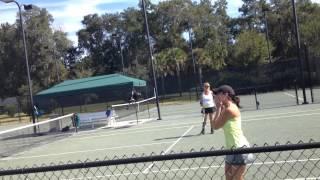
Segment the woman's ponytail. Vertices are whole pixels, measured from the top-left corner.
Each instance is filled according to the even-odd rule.
[[[240,105],[240,98],[236,96],[232,96],[231,98],[232,100],[237,106],[238,108],[242,107]]]

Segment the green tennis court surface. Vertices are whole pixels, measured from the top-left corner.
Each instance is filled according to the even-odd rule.
[[[162,120],[152,120],[137,124],[134,122],[111,128],[102,128],[75,133],[71,132],[71,136],[49,143],[44,143],[42,145],[0,160],[0,166],[5,169],[8,167],[14,168],[19,167],[47,164],[46,165],[71,162],[111,159],[116,156],[120,158],[124,156],[131,157],[134,153],[138,156],[142,155],[159,154],[166,154],[172,151],[177,152],[188,152],[192,149],[197,150],[203,148],[207,150],[211,148],[220,149],[224,144],[223,130],[219,130],[212,134],[209,133],[209,126],[207,126],[207,130],[205,135],[199,135],[201,128],[202,118],[198,102],[178,102],[170,105],[161,105]],[[244,132],[251,144],[263,145],[266,143],[273,146],[276,142],[283,144],[289,141],[296,144],[299,140],[306,142],[312,139],[318,142],[320,138],[319,131],[320,125],[319,121],[320,109],[320,104],[293,106],[253,111],[246,111],[245,105],[242,114]],[[270,97],[278,98],[282,96],[287,97],[286,92],[280,93]],[[246,98],[253,98],[251,97],[242,97],[242,101],[246,101]],[[155,108],[150,111],[156,111]]]
[[[156,120],[156,116],[151,120],[137,122],[121,123],[113,127],[104,127],[76,133],[71,131],[69,136],[55,141],[44,143],[36,147],[0,160],[0,165],[2,169],[22,167],[30,167],[46,165],[85,162],[118,158],[126,158],[134,156],[144,156],[164,154],[186,152],[203,150],[220,149],[224,146],[223,130],[217,130],[214,134],[210,134],[210,128],[207,124],[206,135],[199,135],[201,129],[202,119],[198,102],[176,102],[169,105],[161,105],[162,120]],[[320,114],[320,104],[314,104],[295,106],[295,97],[292,91],[260,94],[260,98],[265,100],[259,105],[277,102],[282,103],[291,102],[280,108],[267,108],[253,111],[249,106],[254,96],[241,96],[243,128],[244,132],[251,144],[262,146],[266,144],[272,145],[276,143],[285,144],[289,141],[292,143],[307,142],[311,139],[319,142]],[[150,179],[156,174],[163,174],[166,179],[173,173],[172,177],[180,177],[176,173],[182,173],[181,176],[197,172],[199,177],[211,179],[207,174],[216,174],[215,178],[220,178],[224,171],[224,156],[211,158],[175,161],[171,167],[160,162],[133,165],[131,169],[140,168],[139,175],[150,172]],[[292,177],[310,178],[310,171],[314,171],[313,165],[319,163],[319,158],[314,156],[320,153],[316,150],[312,151],[302,151],[286,152],[271,154],[259,154],[259,158],[247,168],[258,169],[262,172],[275,171],[275,179],[282,177],[291,177],[284,174],[288,164],[296,164],[297,169],[302,166],[304,170]],[[115,178],[119,176],[135,176],[134,172],[127,171],[128,167],[124,166],[124,172],[115,173],[108,169],[100,175],[104,178],[108,176]],[[99,173],[93,173],[89,177],[98,179]],[[156,108],[150,109],[152,114],[156,114]],[[246,176],[253,177],[252,172],[248,171]],[[122,165],[115,168],[120,170]],[[276,173],[280,168],[282,172]]]

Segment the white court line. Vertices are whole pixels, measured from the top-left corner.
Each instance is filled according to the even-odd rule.
[[[168,147],[166,151],[163,151],[165,152],[161,154],[164,155],[170,151],[182,138],[194,128],[194,126],[191,126],[184,134],[179,137],[179,139],[177,139],[169,148]]]
[[[151,132],[167,130],[174,129],[179,129],[187,127],[190,127],[190,125],[184,125],[186,126],[171,127],[165,128],[161,128],[153,129],[156,127],[149,128],[145,130],[140,130],[128,132],[114,133],[111,134],[97,135],[86,137],[79,137],[79,138],[75,136],[72,137],[73,139],[80,140],[96,138],[101,137],[115,136],[122,135],[134,134],[138,133]]]
[[[320,109],[318,108],[316,109],[307,110],[297,111],[281,113],[271,113],[259,115],[248,116],[244,117],[247,119],[255,117],[266,117],[282,115],[290,114],[303,113],[316,111],[320,111]],[[155,126],[156,128],[169,126],[171,127],[175,125],[188,125],[193,124],[195,123],[185,122],[183,123],[172,123],[164,125],[159,125]],[[90,133],[85,132],[81,132],[77,134],[74,135],[74,137],[86,136],[87,138],[88,134],[101,134],[101,131],[100,133],[96,133],[97,130],[93,130],[96,132],[91,133],[92,131],[88,132]],[[155,128],[152,126],[150,127],[148,127],[136,128],[135,131],[138,130],[148,129]],[[128,130],[118,130],[118,132],[128,132]],[[191,117],[197,117],[197,116],[201,117],[201,115],[196,114]],[[184,117],[186,116],[182,116],[180,117]]]
[[[180,123],[167,125],[161,126],[157,126],[157,129],[154,129],[154,127],[144,128],[135,131],[118,133],[108,134],[99,135],[83,137],[77,137],[76,135],[69,138],[70,139],[71,138],[75,140],[83,140],[95,138],[99,138],[106,137],[115,136],[132,134],[150,132],[160,131],[174,129],[179,129],[183,128],[188,127],[191,125],[196,126],[202,126],[198,124],[200,123],[198,122],[189,123],[191,122],[188,123]],[[285,120],[287,120],[282,118],[298,117],[305,116],[320,115],[320,111],[319,113],[298,114],[294,115],[284,116],[277,116],[283,114],[294,114],[292,113],[283,113],[275,114],[276,117],[268,116],[267,116],[263,118],[258,118],[242,120],[244,122],[251,122],[260,121],[281,119]],[[158,128],[161,127],[167,127],[165,126],[170,126],[172,127],[164,128]],[[316,111],[314,110],[309,110],[312,111]],[[181,126],[181,125],[185,125],[186,126]],[[62,139],[65,140],[69,140],[67,139]],[[176,126],[178,127],[173,127]]]
[[[137,126],[143,124],[147,122],[149,122],[153,120],[157,120],[156,119],[150,118],[146,118],[142,119],[137,120],[139,121],[135,120],[121,121],[116,122],[118,121],[116,121],[114,125],[109,125],[102,127],[101,127],[97,129],[110,128],[117,128],[125,126]]]
[[[172,123],[164,125],[160,125],[148,127],[140,128],[131,131],[125,130],[119,130],[118,133],[108,134],[105,133],[101,135],[101,133],[91,133],[73,134],[75,135],[69,138],[75,139],[79,139],[84,138],[82,139],[92,138],[87,136],[91,135],[94,135],[94,136],[91,137],[103,137],[109,136],[126,134],[144,132],[155,131],[157,130],[149,130],[155,128],[156,128],[160,130],[167,129],[176,128],[171,126],[177,126],[186,125],[186,126],[199,124],[199,122],[186,122],[182,123]],[[312,109],[314,110],[298,111],[282,113],[278,113],[262,115],[248,116],[243,118],[246,119],[242,121],[246,122],[244,121],[251,121],[250,118],[259,117],[268,117],[268,119],[274,118],[271,116],[287,115],[301,113],[300,115],[304,115],[304,113],[316,111],[320,111],[320,109]],[[162,128],[164,127],[169,127],[167,128]],[[100,135],[95,135],[96,134],[100,134]],[[261,119],[264,120],[265,118]],[[287,116],[282,116],[285,117]],[[176,127],[179,128],[181,127]]]
[[[318,111],[320,112],[320,109],[318,108],[316,109],[307,110],[297,111],[290,112],[280,113],[270,113],[266,114],[258,115],[249,116],[245,117],[246,119],[250,118],[261,117],[267,117],[265,116],[269,117],[272,116],[285,115],[294,114],[301,113],[305,113],[309,112]]]
[[[138,131],[123,133],[118,133],[110,134],[99,136],[100,137],[112,136],[129,134],[138,133],[148,132],[152,131],[153,132],[158,130],[171,129],[175,129],[189,127],[191,125],[196,126],[196,124],[199,124],[199,122],[195,122],[193,123],[181,123],[179,124],[184,124],[189,125],[189,126],[185,126],[181,127],[182,126],[177,127],[165,128],[153,129],[149,128],[149,130]],[[243,120],[243,122],[260,121],[271,120],[279,119],[291,117],[309,116],[314,115],[319,115],[320,113],[310,113],[306,114],[301,114],[286,116],[273,117],[259,118],[253,119]],[[99,149],[95,150],[81,151],[81,153],[86,152],[95,151],[99,151]],[[78,153],[77,151],[73,152],[66,152],[69,154]],[[49,156],[50,154],[46,155],[41,155],[37,157],[45,156]],[[134,147],[139,147],[139,145],[134,145]],[[170,126],[174,126],[174,124],[170,124]],[[149,144],[144,144],[144,146],[147,146]],[[84,137],[82,137],[82,139],[87,139]],[[65,153],[59,153],[62,155]],[[23,159],[23,157],[22,157],[19,159]],[[109,149],[113,149],[111,148],[106,148]],[[74,135],[72,138],[75,137]],[[113,148],[118,148],[116,147],[115,147]],[[199,125],[198,126],[202,126],[200,125]],[[60,155],[58,154],[57,154],[56,155]],[[282,119],[284,120],[286,119]],[[177,123],[176,125],[178,125]],[[89,138],[88,136],[87,138]],[[105,150],[104,148],[103,150]],[[54,155],[56,154],[52,154]],[[6,159],[8,159],[7,157]],[[14,159],[13,157],[12,159]]]
[[[305,116],[320,115],[320,111],[319,113],[315,113],[301,114],[286,116],[270,117],[263,118],[251,119],[247,120],[243,120],[243,122],[251,122],[255,121],[270,120],[274,120],[283,118],[298,117]]]
[[[126,173],[110,174],[102,176],[86,177],[74,178],[65,180],[71,180],[90,179],[103,178],[110,177],[129,176],[133,175],[146,174],[151,173],[156,174],[161,172],[162,173],[174,172],[181,171],[189,171],[191,170],[196,171],[199,169],[221,168],[224,168],[224,165],[214,165],[210,166],[205,166],[195,167],[179,168],[160,170],[155,170],[146,172],[142,172],[138,171],[139,172]],[[303,159],[299,160],[281,161],[272,161],[261,163],[254,163],[247,165],[250,166],[256,166],[276,164],[293,163],[300,162],[315,161],[319,161],[320,159],[318,158],[316,159]],[[285,180],[307,180],[312,180],[315,178],[313,177],[308,177],[308,178],[288,179]]]
[[[131,148],[136,147],[140,147],[149,146],[165,144],[169,144],[175,141],[168,141],[166,142],[154,143],[148,144],[144,144],[132,145],[124,146],[112,147],[106,148],[96,149],[81,151],[76,151],[60,153],[50,154],[40,155],[34,156],[16,157],[9,157],[1,159],[0,160],[1,161],[13,160],[26,159],[36,158],[43,157],[56,156],[72,154],[82,153],[91,152],[102,151],[116,149]]]
[[[243,120],[245,122],[259,121],[270,120],[280,119],[284,118],[293,117],[307,116],[314,115],[320,115],[320,113],[311,113],[307,114],[302,114],[287,116],[272,117],[271,119],[270,117],[264,118],[259,118],[255,119]],[[190,126],[178,126],[180,127],[162,128],[156,130],[152,129],[148,130],[140,131],[138,131],[127,133],[117,133],[100,136],[98,137],[114,136],[124,134],[140,133],[147,132],[153,131],[151,132],[158,131],[166,129],[176,129],[188,127]],[[82,152],[80,153],[86,152],[90,152],[104,150],[109,149],[118,148],[120,147],[110,147],[112,148],[97,149],[95,150],[79,151],[70,152],[57,154],[53,154],[34,156],[36,157],[40,157],[53,155],[54,156],[68,154],[72,154]],[[190,123],[188,124],[193,126],[192,127],[197,126],[191,124],[198,124],[200,123]],[[140,146],[144,146],[151,145],[153,144],[144,144]],[[135,145],[132,147],[139,147],[139,145]],[[20,157],[22,158],[18,158],[18,159],[22,159],[25,157]],[[86,138],[81,138],[84,139],[88,139]],[[16,158],[12,158],[10,159],[14,159]],[[180,140],[181,136],[179,139]],[[202,125],[198,125],[200,126]],[[6,159],[8,159],[7,157]]]
[[[111,134],[97,135],[88,137],[80,137],[74,136],[70,138],[77,139],[87,139],[100,137],[104,137],[120,135],[124,135],[137,133],[150,132],[166,130],[173,129],[178,129],[188,127],[191,125],[192,125],[196,126],[200,121],[198,122],[179,123],[173,124],[156,126],[156,127],[141,128],[141,129],[129,132],[127,131],[128,132],[115,133]],[[267,116],[263,116],[262,118],[255,118],[251,119],[249,118],[245,118],[245,120],[241,120],[244,122],[259,121],[267,120],[271,120],[285,118],[295,117],[306,116],[319,115],[320,113],[306,113],[296,114],[300,112],[293,112],[289,113],[283,113],[275,114]],[[316,110],[305,111],[308,112],[319,111],[320,109],[318,109]],[[161,128],[166,126],[171,126],[167,128]],[[173,126],[179,126],[177,127],[171,127]],[[202,124],[198,125],[201,126],[201,125]],[[292,114],[294,115],[289,115]],[[279,116],[282,115],[284,116]],[[256,116],[259,117],[261,116]],[[153,129],[156,128],[158,129]]]
[[[177,140],[162,153],[160,154],[163,155],[164,155],[170,151],[182,138],[194,128],[194,126],[192,126],[185,132],[184,133],[184,134],[180,136]],[[155,163],[150,164],[143,172],[143,173],[147,173],[149,170],[154,164]]]
[[[319,180],[320,179],[320,175],[319,177],[312,177],[302,178],[288,179],[284,179],[287,180]]]
[[[286,92],[284,92],[284,94],[291,97],[296,98],[296,96]],[[297,98],[302,101],[303,101],[303,99],[299,97]]]

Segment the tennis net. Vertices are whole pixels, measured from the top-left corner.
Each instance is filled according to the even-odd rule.
[[[116,114],[112,115],[115,117],[117,123],[118,122],[125,121],[136,120],[137,122],[150,119],[154,119],[156,116],[156,105],[155,100],[156,102],[156,97],[152,97],[147,99],[146,99],[129,103],[127,103],[112,105],[112,111]]]
[[[0,157],[7,157],[17,153],[22,152],[29,149],[61,139],[73,134],[69,132],[75,132],[77,128],[74,128],[73,117],[74,114],[69,114],[64,116],[63,116],[36,123],[24,126],[22,126],[6,130],[0,132]]]

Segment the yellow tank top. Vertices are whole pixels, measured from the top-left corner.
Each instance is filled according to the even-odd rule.
[[[241,126],[241,117],[238,117],[238,119],[234,118],[229,119],[224,125],[223,127],[225,138],[226,143],[226,147],[230,149],[231,148],[237,148],[245,146],[249,147],[249,144],[246,138],[243,134],[243,132]]]

